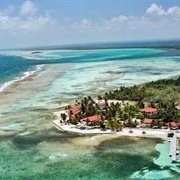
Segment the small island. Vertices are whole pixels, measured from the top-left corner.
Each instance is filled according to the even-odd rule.
[[[179,147],[172,144],[179,144],[180,114],[180,77],[176,79],[159,80],[155,82],[152,82],[138,86],[135,85],[131,87],[121,87],[111,92],[107,92],[102,96],[99,95],[96,100],[89,96],[84,98],[80,101],[76,100],[75,104],[67,106],[64,110],[53,113],[58,117],[53,122],[56,128],[66,132],[84,134],[112,134],[133,136],[156,137],[165,139],[173,137],[177,138],[171,142],[172,151],[170,154],[174,151],[179,155]],[[177,156],[173,161],[179,161],[179,156]]]
[[[39,54],[43,52],[40,51],[35,51],[31,52],[31,54]]]

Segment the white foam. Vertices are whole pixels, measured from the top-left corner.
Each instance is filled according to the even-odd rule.
[[[49,158],[50,160],[54,160],[56,157],[54,155],[50,155]]]
[[[3,84],[1,85],[0,83],[0,92],[2,92],[4,90],[10,85],[14,82],[16,81],[8,81],[10,82],[6,82]]]
[[[9,86],[16,82],[21,81],[37,72],[41,70],[44,65],[37,65],[35,70],[33,71],[28,71],[23,73],[23,76],[19,77],[15,77],[17,78],[11,81],[7,82],[6,82],[2,84],[0,84],[0,92],[2,92]]]
[[[68,157],[68,154],[63,153],[63,154],[58,153],[57,156],[60,157],[65,157],[63,158]]]
[[[173,177],[173,176],[170,171],[166,170],[161,170],[157,171],[153,170],[154,171],[145,170],[143,171],[138,171],[134,172],[132,176],[129,178],[135,179],[133,178],[138,179],[145,179],[149,180],[154,179],[152,180],[158,179],[162,179],[169,178]]]

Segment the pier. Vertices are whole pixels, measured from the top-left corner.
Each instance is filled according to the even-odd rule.
[[[179,153],[180,155],[180,150],[178,149],[178,145],[177,145],[179,137],[178,136],[176,132],[174,132],[174,136],[171,138],[170,143],[170,154],[169,154],[172,158],[172,162],[179,162],[180,160]]]

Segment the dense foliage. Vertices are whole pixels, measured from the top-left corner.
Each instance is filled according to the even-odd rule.
[[[112,91],[114,92],[105,93],[105,98],[112,99],[130,100],[152,102],[160,103],[162,102],[166,103],[168,101],[173,101],[179,104],[180,102],[180,76],[177,80],[169,79],[160,80],[153,82],[151,82],[141,86],[135,86],[137,85],[130,87],[120,87],[119,89]]]
[[[166,79],[160,80],[153,82],[148,83],[141,86],[124,87],[120,87],[119,89],[112,91],[114,92],[105,93],[105,98],[108,99],[114,99],[129,100],[136,101],[138,107],[143,108],[145,105],[151,107],[155,107],[159,109],[159,110],[158,114],[153,117],[150,118],[155,118],[154,124],[158,124],[160,121],[162,125],[163,124],[162,122],[180,121],[180,111],[177,107],[179,106],[180,102],[180,76],[177,80],[171,79]]]
[[[160,80],[153,82],[148,83],[140,86],[135,85],[131,87],[121,87],[111,92],[107,92],[103,97],[98,96],[98,100],[103,100],[105,103],[105,108],[102,110],[98,104],[98,103],[94,101],[91,97],[85,97],[80,101],[76,101],[75,105],[80,106],[80,112],[74,115],[70,112],[70,117],[68,121],[73,124],[77,124],[83,118],[95,115],[100,115],[102,121],[94,123],[90,123],[92,125],[97,125],[102,128],[106,128],[120,130],[124,127],[136,127],[138,124],[137,120],[142,122],[144,118],[150,118],[154,120],[152,126],[156,126],[160,127],[165,125],[165,123],[174,121],[179,123],[180,119],[180,110],[177,108],[180,103],[180,77],[175,80],[171,79],[165,80]],[[158,109],[158,113],[152,115],[140,113],[140,109],[145,107],[150,107]],[[123,103],[108,103],[108,100],[114,100],[112,99],[121,100]],[[63,115],[61,115],[63,120],[67,118]],[[87,125],[89,122],[87,120]]]

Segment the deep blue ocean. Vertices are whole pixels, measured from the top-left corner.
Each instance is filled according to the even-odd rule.
[[[13,80],[16,77],[22,76],[23,73],[32,69],[33,69],[33,64],[32,62],[21,57],[16,56],[0,55],[0,82],[1,84],[5,82]]]

